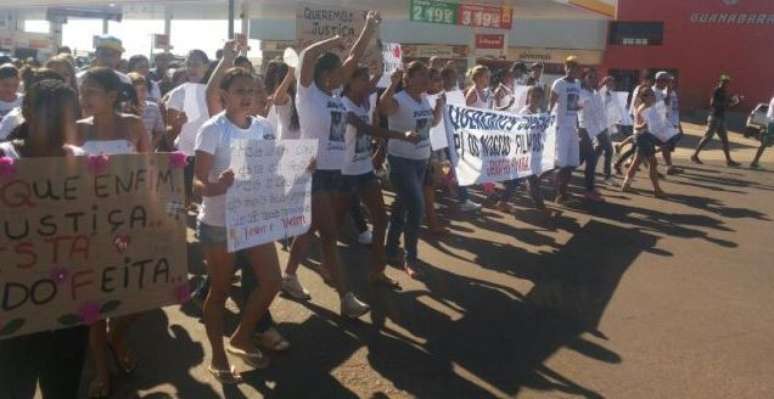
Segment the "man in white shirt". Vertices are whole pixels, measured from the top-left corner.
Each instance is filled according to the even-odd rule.
[[[774,96],[770,102],[768,109],[767,116],[768,124],[766,130],[762,131],[760,136],[761,140],[761,144],[756,153],[754,160],[751,162],[750,167],[755,169],[759,168],[759,160],[763,153],[766,147],[774,144]]]

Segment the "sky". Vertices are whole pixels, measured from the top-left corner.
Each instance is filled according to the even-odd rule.
[[[173,20],[171,26],[171,43],[173,47],[172,52],[179,55],[184,55],[192,49],[200,49],[205,51],[209,56],[214,58],[215,52],[224,45],[227,35],[227,20]],[[109,33],[120,38],[126,51],[125,58],[137,54],[150,55],[153,34],[162,34],[164,30],[164,20],[125,20],[121,22],[109,21]],[[75,50],[92,51],[93,35],[102,34],[102,21],[94,19],[82,19],[70,18],[67,24],[63,25],[63,45],[68,46]],[[43,20],[27,20],[25,24],[25,31],[46,33],[50,32],[48,22]],[[249,46],[253,49],[249,56],[259,56],[259,50],[260,42],[252,39]],[[236,32],[240,32],[241,24],[236,22],[235,27]]]

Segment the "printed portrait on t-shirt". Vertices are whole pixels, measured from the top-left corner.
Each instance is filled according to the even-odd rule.
[[[358,161],[370,157],[371,153],[371,138],[369,135],[358,132],[355,143],[355,152],[353,161]]]
[[[346,125],[343,112],[331,110],[331,125],[330,130],[329,141],[334,142],[345,142],[345,137]]]
[[[416,124],[416,130],[419,137],[421,141],[429,140],[429,136],[430,128],[429,119],[417,119]]]

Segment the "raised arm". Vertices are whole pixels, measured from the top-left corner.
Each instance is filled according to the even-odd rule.
[[[295,78],[295,69],[292,67],[288,67],[288,71],[282,81],[277,87],[275,91],[272,96],[272,100],[273,104],[279,105],[283,105],[287,104],[290,98],[288,93],[289,89]]]
[[[309,87],[312,83],[314,79],[314,67],[317,60],[322,54],[329,50],[342,47],[343,43],[341,36],[337,35],[336,36],[314,43],[302,51],[299,57],[301,62],[299,79],[299,83],[304,87]]]
[[[475,87],[476,86],[474,86],[470,88],[465,97],[467,106],[473,106],[476,102],[478,98],[477,97],[477,91]]]
[[[445,93],[441,93],[438,98],[435,105],[434,114],[433,127],[435,127],[442,122],[445,110],[446,103],[447,101]]]
[[[380,98],[378,107],[381,113],[388,116],[393,114],[398,111],[398,104],[394,97],[397,88],[401,81],[403,76],[403,71],[397,70],[391,75],[391,84],[383,93]]]
[[[220,94],[220,84],[225,73],[229,69],[234,66],[234,61],[238,53],[238,44],[236,40],[228,40],[224,46],[223,51],[223,56],[206,85],[206,101],[209,115],[212,116],[222,111],[223,107]]]
[[[381,17],[379,13],[372,10],[366,16],[365,25],[358,38],[350,51],[349,55],[342,65],[342,68],[338,71],[334,85],[338,86],[348,81],[354,72],[359,63],[362,59],[373,36],[377,28],[381,22]]]

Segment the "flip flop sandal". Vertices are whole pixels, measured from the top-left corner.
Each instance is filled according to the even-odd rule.
[[[229,370],[216,369],[211,366],[208,366],[207,370],[214,378],[222,384],[227,385],[241,384],[243,381],[241,374],[237,373],[235,367],[232,366]]]
[[[264,369],[268,367],[270,362],[269,358],[260,351],[256,349],[256,352],[248,352],[244,350],[228,345],[226,348],[226,352],[237,357],[241,360],[246,364],[256,369]]]
[[[111,393],[109,384],[103,381],[93,380],[89,386],[88,391],[88,399],[108,399]]]

